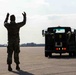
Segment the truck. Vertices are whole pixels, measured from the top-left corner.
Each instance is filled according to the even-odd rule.
[[[48,27],[46,31],[44,30],[42,30],[42,34],[45,38],[45,52],[44,50],[45,57],[51,57],[52,55],[52,53],[60,53],[60,57],[62,53],[69,53],[69,56],[76,56],[76,29],[71,30],[73,29],[70,27],[64,27],[58,26],[56,27]]]

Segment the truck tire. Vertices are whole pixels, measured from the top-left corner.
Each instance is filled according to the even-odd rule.
[[[48,52],[45,52],[45,57],[48,57]]]
[[[76,52],[73,52],[73,56],[76,56]]]
[[[49,57],[52,57],[52,53],[49,53]]]

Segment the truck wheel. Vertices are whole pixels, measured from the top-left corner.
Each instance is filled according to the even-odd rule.
[[[52,57],[52,53],[49,53],[49,57]]]
[[[76,52],[73,52],[73,56],[76,56]]]
[[[48,52],[45,52],[45,57],[48,57]]]

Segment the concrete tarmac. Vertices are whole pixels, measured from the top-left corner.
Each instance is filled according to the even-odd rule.
[[[44,55],[44,47],[23,47],[19,48],[21,49],[20,56],[20,66],[21,70],[19,71],[18,72],[15,68],[15,64],[13,59],[12,67],[13,71],[11,72],[8,71],[7,64],[7,48],[5,47],[0,47],[0,75],[76,75],[76,57],[69,57],[67,53],[62,55],[60,58],[59,54],[53,54],[52,58],[46,58]]]

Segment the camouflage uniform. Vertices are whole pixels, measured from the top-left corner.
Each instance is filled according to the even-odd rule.
[[[7,54],[8,52],[7,60],[7,64],[12,64],[12,55],[14,51],[14,61],[16,64],[20,64],[19,59],[19,55],[20,49],[19,45],[20,39],[19,38],[19,34],[20,26],[21,28],[24,24],[25,26],[26,21],[26,17],[27,16],[23,15],[23,19],[24,17],[23,22],[18,23],[12,22],[8,23],[8,21],[7,23],[8,18],[6,18],[7,20],[5,20],[4,25],[6,27],[8,31],[8,41]]]

